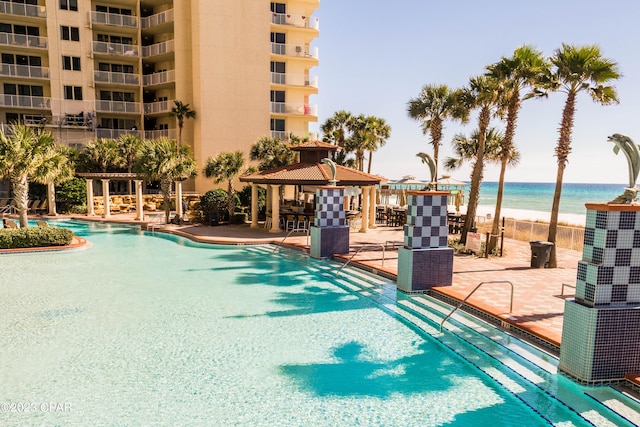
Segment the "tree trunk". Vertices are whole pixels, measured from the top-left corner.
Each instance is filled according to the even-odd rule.
[[[549,228],[548,241],[554,243],[552,247],[548,267],[551,268],[557,268],[556,241],[556,235],[557,231],[559,210],[564,171],[568,160],[568,156],[571,150],[570,146],[575,108],[576,92],[569,92],[563,111],[562,121],[558,143],[555,152],[557,158],[558,166],[556,181]]]
[[[18,211],[19,217],[20,228],[28,227],[28,200],[29,196],[28,191],[28,184],[27,175],[16,177],[11,179],[12,187],[14,194],[14,199],[16,203],[16,207]]]
[[[228,180],[228,191],[227,208],[229,216],[229,223],[233,223],[234,219],[233,215],[235,211],[235,193],[233,190],[233,185],[232,180]]]
[[[484,161],[484,156],[486,137],[486,132],[490,122],[490,109],[487,107],[483,107],[479,116],[479,129],[478,148],[471,178],[471,185],[465,222],[462,229],[460,242],[465,245],[467,234],[469,231],[475,228],[475,218],[480,192],[480,187],[483,175]]]
[[[439,147],[441,143],[442,135],[442,121],[438,118],[434,117],[431,122],[430,131],[431,136],[432,140],[435,168],[435,179],[437,182],[439,170]],[[438,191],[437,190],[437,185],[436,183],[434,190]]]
[[[171,195],[171,187],[172,181],[167,179],[161,179],[161,191],[163,195],[164,206],[165,214],[165,221],[168,225],[170,221],[171,201],[170,202]]]
[[[497,196],[492,227],[491,235],[488,243],[487,250],[489,253],[495,249],[497,245],[497,240],[500,229],[501,206],[503,198],[504,186],[505,175],[507,162],[507,156],[503,156],[501,160],[501,167],[497,192]]]
[[[367,173],[371,174],[371,170],[372,158],[373,150],[370,150],[369,153],[368,171]]]

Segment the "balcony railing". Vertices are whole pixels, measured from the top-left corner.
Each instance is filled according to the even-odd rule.
[[[177,140],[177,135],[178,133],[176,129],[165,129],[161,130],[150,130],[144,132],[144,139],[155,139],[166,138],[174,140]]]
[[[146,29],[154,27],[165,23],[174,21],[174,12],[172,8],[168,10],[164,11],[141,19],[141,25],[142,29]]]
[[[173,101],[157,101],[159,102],[144,103],[144,113],[149,114],[168,113],[171,109],[172,104],[173,106]]]
[[[167,71],[159,72],[143,76],[143,85],[145,86],[162,84],[166,83],[175,82],[175,70],[169,70]]]
[[[43,109],[47,110],[51,108],[51,99],[47,97],[33,96],[13,95],[9,95],[5,94],[0,96],[0,106],[5,107],[11,107],[31,109]]]
[[[136,57],[139,55],[137,46],[128,44],[124,44],[107,42],[93,41],[92,45],[92,49],[93,53],[105,54],[121,56],[129,56]]]
[[[289,25],[302,28],[311,28],[319,31],[319,22],[318,18],[314,18],[307,16],[294,15],[290,14],[272,13],[271,23],[278,25]]]
[[[141,114],[141,104],[137,102],[115,101],[95,100],[95,110],[101,112],[118,113]]]
[[[140,137],[141,136],[141,132],[137,130],[131,129],[116,129],[98,128],[95,130],[96,134],[96,138],[111,139],[116,139],[123,135],[130,134]]]
[[[102,12],[94,11],[90,11],[90,22],[93,24],[102,24],[106,25],[123,27],[132,28],[138,28],[138,16],[125,15]]]
[[[288,44],[276,43],[271,43],[271,50],[272,54],[288,56],[296,57],[311,58],[318,59],[318,48],[310,48],[309,46]]]
[[[45,37],[27,35],[11,33],[0,33],[0,45],[5,45],[25,47],[44,49],[48,48],[47,47],[47,38]]]
[[[169,41],[162,42],[147,46],[142,46],[142,54],[143,58],[146,58],[163,54],[174,51],[174,40],[167,40]]]
[[[288,141],[289,139],[289,132],[285,131],[276,131],[272,130],[270,131],[272,139],[273,138],[278,139],[282,141]]]
[[[274,84],[290,85],[295,86],[311,87],[318,88],[318,76],[310,77],[304,74],[299,74],[279,73],[271,72],[271,82]]]
[[[140,83],[140,77],[138,74],[128,73],[115,72],[101,71],[94,71],[94,82],[99,83],[119,84],[124,85],[134,85],[138,86]]]
[[[271,102],[271,113],[278,114],[306,115],[313,116],[317,116],[317,106],[313,105],[303,104],[291,104],[280,102]]]
[[[23,78],[32,78],[49,79],[49,68],[47,67],[32,66],[11,64],[7,64],[3,63],[0,67],[0,74],[6,76],[16,77]]]
[[[0,4],[0,14],[6,14],[22,16],[31,17],[46,18],[46,6],[23,4],[12,2],[2,1]]]

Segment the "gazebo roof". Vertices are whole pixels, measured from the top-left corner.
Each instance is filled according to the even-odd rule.
[[[136,173],[118,172],[99,172],[95,173],[76,173],[75,175],[81,178],[92,179],[106,179],[123,180],[140,179],[144,179],[141,175]]]
[[[295,145],[291,145],[289,148],[293,151],[336,151],[341,148],[333,144],[324,142],[319,140],[315,140],[313,141],[309,141],[299,144]]]
[[[332,175],[329,166],[323,163],[299,163],[291,165],[285,166],[240,177],[240,181],[261,184],[292,185],[328,185]],[[338,185],[343,186],[369,186],[377,184],[386,180],[382,177],[369,174],[339,165],[336,165],[336,180]]]

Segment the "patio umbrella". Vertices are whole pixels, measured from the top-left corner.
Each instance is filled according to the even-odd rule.
[[[458,191],[455,196],[455,200],[454,200],[456,211],[457,212],[461,211],[460,210],[460,207],[462,203],[462,195],[461,191]]]

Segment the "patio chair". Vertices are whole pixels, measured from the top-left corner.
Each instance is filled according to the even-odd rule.
[[[45,221],[36,221],[36,225],[39,227],[47,227],[50,225]]]
[[[4,228],[11,229],[17,229],[19,228],[17,222],[13,220],[4,218],[3,220]]]
[[[28,208],[28,212],[31,213],[35,213],[39,206],[41,202],[39,199],[36,199],[31,202]]]

